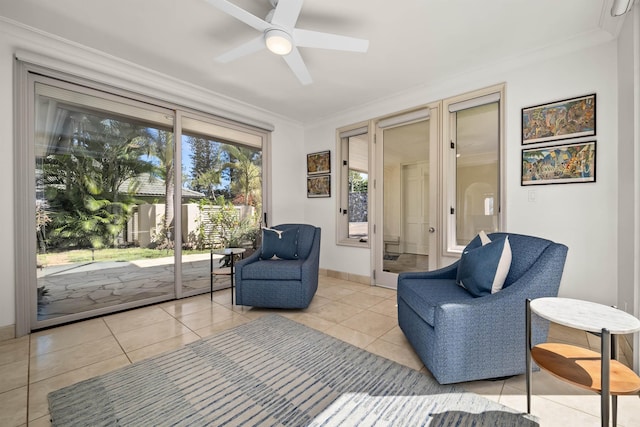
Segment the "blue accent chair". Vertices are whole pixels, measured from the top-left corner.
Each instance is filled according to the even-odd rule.
[[[278,230],[283,230],[298,227],[297,251],[298,259],[261,259],[261,248],[250,256],[236,263],[235,268],[236,305],[270,308],[302,309],[308,307],[317,290],[318,282],[321,229],[312,225],[302,224],[282,224],[271,228]]]
[[[512,252],[512,263],[502,291],[482,297],[474,297],[456,283],[458,260],[449,266],[430,272],[408,272],[399,274],[397,286],[398,318],[400,327],[426,367],[441,384],[445,384],[505,377],[525,373],[526,343],[526,327],[525,323],[526,299],[557,296],[568,248],[564,245],[540,238],[510,233],[494,233],[489,235],[491,240],[508,234]],[[549,326],[548,322],[533,316],[533,345],[546,341]],[[482,246],[478,236],[466,247],[470,249]]]

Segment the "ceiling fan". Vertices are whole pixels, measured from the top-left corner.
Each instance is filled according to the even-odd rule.
[[[366,52],[369,44],[368,40],[315,31],[300,29],[295,27],[304,0],[269,0],[274,9],[269,12],[264,20],[259,18],[243,9],[226,0],[205,0],[210,4],[237,19],[261,32],[261,35],[215,58],[218,62],[226,63],[266,48],[275,54],[281,55],[290,68],[302,84],[306,85],[312,82],[311,76],[299,52],[297,47],[308,47],[357,52]]]

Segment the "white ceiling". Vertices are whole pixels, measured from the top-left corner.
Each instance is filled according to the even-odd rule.
[[[314,81],[308,86],[301,85],[282,59],[264,50],[228,64],[215,63],[214,57],[255,37],[257,31],[200,0],[0,0],[0,15],[18,22],[124,59],[304,123],[320,119],[342,111],[510,58],[528,55],[564,42],[604,33],[611,0],[306,0],[296,27],[369,39],[369,51],[364,54],[305,48],[299,49]],[[269,0],[230,0],[236,4],[263,19],[270,8]]]

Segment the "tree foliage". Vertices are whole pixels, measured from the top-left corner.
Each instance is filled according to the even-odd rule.
[[[349,174],[349,192],[368,192],[368,176],[359,172],[350,169]]]
[[[224,146],[230,157],[230,161],[224,165],[231,169],[231,189],[232,193],[242,196],[242,203],[246,205],[250,205],[258,207],[261,205],[261,187],[262,183],[261,160],[261,152],[249,149],[245,147],[229,145]]]
[[[148,146],[149,154],[157,158],[158,164],[155,168],[156,174],[164,181],[165,187],[165,197],[163,221],[162,228],[159,236],[157,236],[159,247],[163,249],[171,247],[174,237],[174,197],[175,193],[174,176],[174,136],[173,132],[165,130],[153,130],[149,132],[149,142]]]
[[[192,161],[191,174],[192,178],[189,183],[189,188],[195,191],[198,191],[204,194],[210,199],[214,199],[216,196],[215,191],[217,187],[221,182],[222,176],[222,166],[224,162],[222,158],[222,154],[220,144],[201,137],[189,137],[188,140],[191,146],[192,152]]]
[[[146,128],[117,120],[107,119],[87,114],[78,114],[70,117],[65,128],[72,130],[65,135],[60,135],[56,152],[45,157],[42,163],[43,170],[42,179],[47,201],[50,220],[47,225],[49,245],[60,247],[87,247],[98,248],[117,245],[116,239],[123,229],[135,202],[131,194],[120,192],[120,186],[127,180],[144,173],[153,173],[154,166],[140,158],[148,151],[149,134]]]
[[[66,118],[64,124],[52,138],[56,147],[48,147],[49,152],[39,160],[38,180],[46,201],[40,207],[37,228],[42,250],[45,242],[50,247],[99,248],[116,246],[135,207],[141,201],[135,199],[136,189],[141,176],[152,176],[164,180],[165,208],[162,227],[158,236],[158,247],[170,247],[173,243],[175,179],[174,135],[171,130],[154,129],[143,125],[95,113],[72,111]],[[239,220],[231,202],[254,206],[258,212],[261,208],[261,151],[196,137],[188,137],[192,150],[191,169],[185,182],[189,188],[207,195],[205,204],[213,201],[220,206],[219,216],[209,219],[222,230],[227,243],[234,240],[236,231],[255,228],[255,217],[252,224],[245,224]],[[128,189],[123,187],[124,182],[128,182]],[[199,236],[199,241],[204,241],[203,236]]]

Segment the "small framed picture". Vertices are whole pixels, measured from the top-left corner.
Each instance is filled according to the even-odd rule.
[[[522,161],[521,186],[549,184],[596,182],[596,141],[539,148],[522,149]]]
[[[330,155],[330,150],[320,152],[307,154],[307,174],[309,175],[326,174],[331,172]]]
[[[331,197],[331,176],[328,174],[325,175],[321,175],[311,176],[307,177],[307,198],[314,198]]]
[[[522,119],[521,126],[522,145],[549,142],[565,139],[596,136],[596,94],[584,96],[563,100],[522,109]]]

